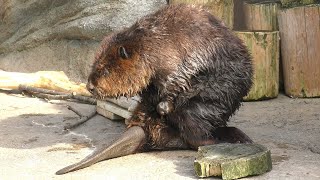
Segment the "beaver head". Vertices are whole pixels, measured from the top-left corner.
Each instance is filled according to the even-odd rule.
[[[99,51],[97,52],[90,76],[89,75],[87,87],[92,94],[102,99],[106,97],[131,96],[135,95],[148,85],[153,73],[151,68],[148,62],[143,59],[145,59],[141,53],[142,48],[140,43],[143,32],[135,27],[118,33],[114,33],[108,36],[103,40]]]

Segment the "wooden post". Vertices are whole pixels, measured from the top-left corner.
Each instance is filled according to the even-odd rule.
[[[268,0],[269,1],[262,1],[252,0],[250,1],[246,1],[244,4],[244,26],[245,30],[256,31],[277,31],[278,29],[277,17],[277,13],[281,5],[277,2]]]
[[[320,1],[318,0],[280,0],[282,5],[282,7],[292,7],[304,5],[315,4],[320,3]]]
[[[227,26],[232,29],[233,28],[234,18],[234,0],[169,0],[169,3],[172,4],[180,4],[178,3],[192,4],[201,5],[205,7],[215,16],[224,22],[226,26]]]
[[[244,42],[247,46],[251,54],[253,59],[254,73],[254,83],[248,95],[243,99],[248,101],[253,100],[257,100],[268,99],[277,97],[279,88],[279,34],[276,30],[272,32],[235,32]]]
[[[295,7],[297,8],[284,9],[280,11],[278,16],[281,41],[281,50],[283,66],[284,76],[285,93],[290,96],[297,97],[320,97],[320,23],[320,5],[312,5],[314,6]]]

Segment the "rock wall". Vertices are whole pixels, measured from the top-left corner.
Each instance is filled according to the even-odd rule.
[[[7,71],[32,72],[42,70],[62,70],[72,79],[78,81],[85,81],[90,70],[90,66],[93,60],[94,54],[103,36],[113,31],[118,30],[131,25],[139,18],[158,9],[167,4],[166,0],[71,0],[67,1],[63,0],[0,0],[0,68]]]

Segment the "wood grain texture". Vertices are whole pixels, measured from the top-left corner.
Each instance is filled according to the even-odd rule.
[[[196,158],[194,162],[194,166],[196,174],[200,177],[220,176],[224,179],[236,179],[248,176],[257,175],[262,174],[271,170],[272,168],[271,155],[270,150],[263,146],[258,144],[235,144],[224,143],[220,144],[204,146],[199,146],[198,151]]]
[[[276,2],[266,2],[246,1],[248,2],[244,2],[244,27],[246,30],[255,31],[274,31],[278,30],[277,13],[280,8],[280,4]]]
[[[169,3],[172,4],[180,4],[178,3],[193,4],[200,5],[206,7],[213,15],[222,20],[225,24],[227,26],[232,29],[233,28],[234,20],[234,0],[169,0]]]
[[[132,112],[128,111],[128,110],[123,108],[118,105],[111,102],[98,100],[97,103],[97,108],[103,109],[108,111],[112,113],[122,117],[126,119],[128,119],[132,116]]]
[[[235,33],[243,40],[251,54],[253,59],[254,74],[253,79],[254,80],[253,85],[248,95],[243,99],[248,101],[253,100],[258,100],[274,98],[278,96],[279,86],[279,40],[279,32],[275,31],[269,32],[239,32],[239,31]]]
[[[315,5],[313,6],[307,6],[281,10],[278,16],[281,41],[281,49],[283,66],[284,78],[285,93],[290,96],[295,97],[320,97],[320,29],[320,5]]]

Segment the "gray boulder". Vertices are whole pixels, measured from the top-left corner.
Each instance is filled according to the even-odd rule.
[[[7,71],[32,72],[42,70],[62,70],[72,79],[78,81],[85,81],[90,70],[90,66],[93,60],[95,52],[102,38],[112,31],[118,30],[129,26],[134,23],[137,19],[158,9],[166,4],[166,0],[71,0],[67,1],[63,0],[17,0],[13,1],[0,1],[0,68]]]

